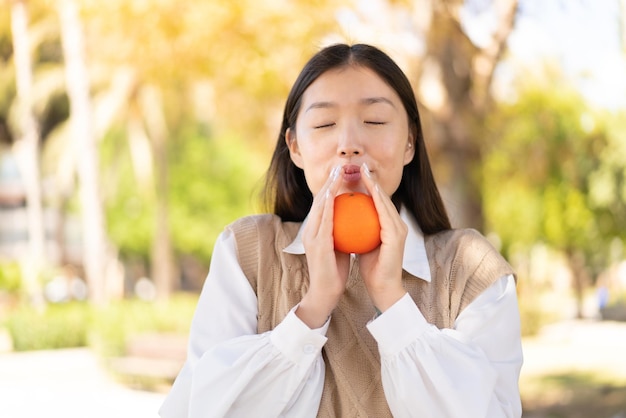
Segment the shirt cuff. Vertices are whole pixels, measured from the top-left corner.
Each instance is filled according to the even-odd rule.
[[[294,363],[299,363],[308,358],[314,358],[319,355],[323,347],[327,340],[326,334],[329,324],[329,319],[322,327],[315,329],[310,329],[305,323],[300,320],[295,313],[297,304],[286,316],[283,320],[270,334],[270,341],[276,348]]]
[[[421,336],[427,330],[431,327],[409,294],[407,292],[401,299],[379,316],[367,324],[367,328],[377,342],[381,356],[389,356],[394,355]]]

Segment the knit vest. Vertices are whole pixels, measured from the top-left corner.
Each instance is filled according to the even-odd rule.
[[[380,357],[376,342],[365,326],[376,314],[358,270],[358,259],[353,257],[345,292],[333,312],[327,335],[328,339],[322,351],[326,369],[324,386],[318,416],[331,418],[372,417],[392,417],[382,388]],[[431,283],[403,271],[403,285],[428,322],[440,328],[452,328],[459,313],[481,293],[498,279],[513,272],[511,267],[483,236],[473,230],[448,230],[425,237],[425,246],[431,272]],[[234,233],[240,265],[258,298],[258,334],[276,327],[293,307],[301,301],[309,286],[306,256],[290,254],[283,251],[295,238],[302,223],[282,222],[276,215],[257,215],[240,219],[227,227]]]

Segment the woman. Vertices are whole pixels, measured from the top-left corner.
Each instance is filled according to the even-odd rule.
[[[334,45],[321,50],[306,64],[287,98],[281,130],[268,174],[266,191],[275,213],[244,218],[232,224],[219,236],[191,329],[188,358],[160,412],[163,417],[315,417],[519,417],[522,413],[517,381],[522,361],[519,317],[513,272],[503,258],[474,230],[452,230],[436,186],[425,149],[415,97],[406,76],[385,53],[369,45]],[[345,255],[333,249],[333,197],[346,192],[363,192],[372,196],[381,226],[381,245],[367,254]]]

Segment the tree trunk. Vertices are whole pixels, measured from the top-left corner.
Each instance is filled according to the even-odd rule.
[[[33,302],[41,301],[40,276],[43,267],[46,263],[45,244],[45,237],[41,191],[40,166],[40,154],[38,125],[34,113],[32,99],[32,68],[29,36],[28,29],[28,16],[25,1],[14,1],[11,10],[11,17],[14,57],[16,73],[18,117],[17,125],[18,136],[13,148],[20,170],[26,193],[26,205],[28,228],[28,252],[21,261],[21,267],[27,293]]]
[[[84,52],[83,34],[76,4],[71,0],[62,0],[57,4],[61,22],[61,32],[66,71],[66,81],[71,110],[70,117],[72,141],[77,162],[77,170],[79,181],[79,195],[81,206],[83,245],[83,262],[89,290],[89,299],[96,304],[104,304],[108,298],[105,272],[108,264],[109,255],[106,240],[105,223],[99,181],[99,165],[97,144],[93,127],[90,94],[90,86]]]
[[[427,39],[427,50],[420,76],[420,88],[429,90],[435,82],[441,91],[440,104],[434,106],[427,93],[418,94],[424,106],[430,111],[425,119],[425,126],[430,132],[434,147],[433,154],[439,168],[437,175],[440,180],[444,197],[454,227],[470,227],[483,230],[483,221],[480,171],[482,146],[480,138],[475,138],[476,128],[481,126],[486,114],[490,109],[491,100],[490,87],[494,72],[504,50],[508,36],[512,30],[518,0],[503,0],[496,2],[497,12],[501,18],[492,35],[491,42],[480,48],[474,45],[464,31],[460,19],[459,9],[463,2],[453,0],[437,1],[432,2],[433,13]]]
[[[589,281],[586,266],[586,260],[584,254],[579,251],[572,249],[568,249],[566,253],[572,276],[572,286],[574,293],[576,304],[576,318],[581,319],[584,317],[584,291]]]
[[[152,249],[151,273],[156,289],[157,300],[164,301],[169,298],[174,284],[174,261],[169,224],[168,197],[167,142],[167,127],[162,108],[162,100],[158,90],[154,87],[144,87],[141,96],[141,105],[151,141],[153,149],[155,168],[155,195],[156,199],[155,232]]]

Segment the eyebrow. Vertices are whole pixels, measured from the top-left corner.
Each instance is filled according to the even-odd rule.
[[[380,103],[385,103],[395,108],[396,107],[392,101],[385,97],[370,97],[361,99],[359,103],[366,105],[370,105]],[[323,109],[337,107],[337,103],[333,102],[325,101],[318,102],[314,102],[307,108],[305,112],[314,109]]]
[[[362,99],[360,102],[367,105],[381,103],[385,103],[390,105],[395,108],[396,107],[392,101],[385,97],[380,96],[382,97],[374,97]]]

